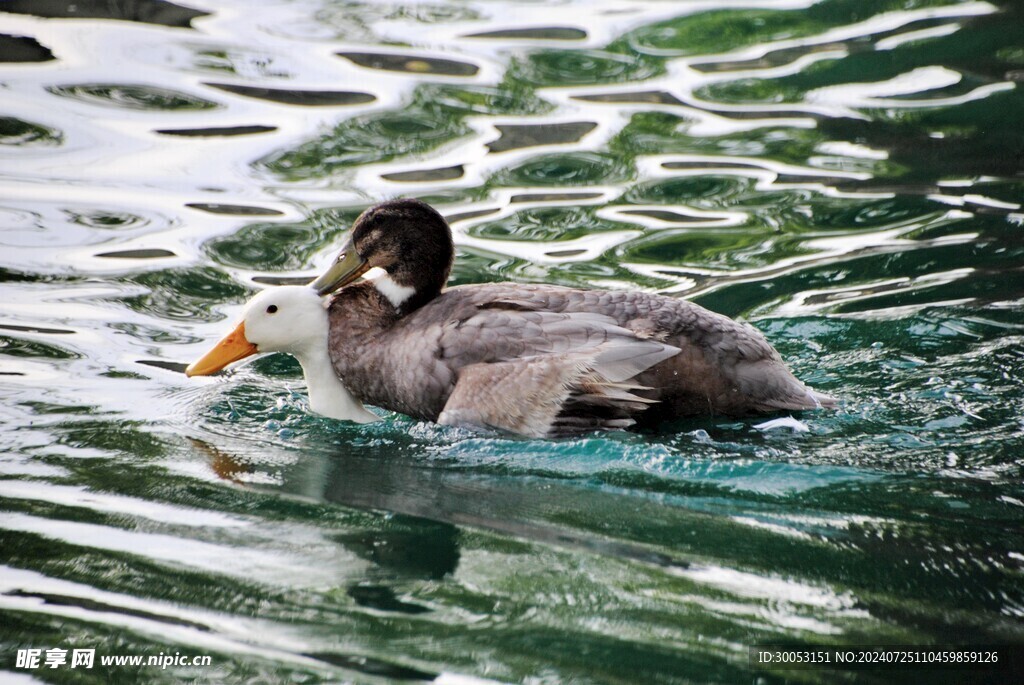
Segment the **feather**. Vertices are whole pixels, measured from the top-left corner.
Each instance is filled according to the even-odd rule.
[[[631,337],[604,345],[594,359],[594,370],[609,381],[620,382],[634,377],[649,368],[679,353],[679,348],[653,341],[644,341]]]
[[[791,374],[775,351],[757,330],[685,301],[645,293],[576,290],[554,286],[498,283],[450,288],[409,314],[395,316],[390,303],[368,286],[352,285],[341,290],[330,305],[330,354],[337,373],[360,401],[447,424],[490,428],[537,436],[623,428],[664,416],[711,413],[732,415],[830,406],[836,401],[809,389]]]

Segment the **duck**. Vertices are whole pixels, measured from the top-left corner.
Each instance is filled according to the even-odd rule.
[[[456,254],[451,229],[441,213],[415,198],[397,198],[370,207],[356,219],[337,258],[310,285],[275,286],[258,293],[244,308],[240,323],[209,352],[186,369],[187,376],[209,375],[256,353],[283,352],[295,355],[303,369],[311,411],[338,419],[365,423],[380,418],[367,405],[446,425],[544,438],[596,431],[639,429],[690,416],[742,416],[835,407],[838,400],[810,388],[794,376],[776,350],[757,329],[683,299],[646,292],[572,288],[545,284],[489,283],[446,287]]]

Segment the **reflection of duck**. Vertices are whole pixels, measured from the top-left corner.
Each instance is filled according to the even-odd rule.
[[[547,285],[485,284],[444,289],[455,254],[450,229],[438,212],[418,200],[404,199],[382,203],[362,213],[336,262],[310,287],[277,287],[258,294],[245,310],[243,323],[211,352],[188,368],[189,375],[209,374],[255,351],[287,351],[300,358],[308,384],[312,409],[342,419],[372,420],[362,402],[445,424],[502,429],[533,436],[626,427],[676,416],[707,414],[734,415],[833,406],[835,399],[813,392],[790,373],[775,350],[757,330],[686,301],[646,293],[581,290]],[[373,266],[385,272],[375,279],[348,285]],[[325,310],[316,295],[338,291]]]

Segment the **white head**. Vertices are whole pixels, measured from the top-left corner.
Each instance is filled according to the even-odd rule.
[[[208,353],[188,367],[185,373],[189,376],[213,374],[231,363],[256,353],[271,352],[287,352],[300,357],[318,347],[326,352],[328,324],[328,317],[322,300],[311,288],[300,286],[282,286],[264,290],[252,298],[243,311],[242,321]]]
[[[245,337],[257,348],[257,352],[286,352],[298,356],[313,346],[327,349],[328,317],[325,307],[326,302],[307,286],[281,286],[264,290],[252,298],[243,311],[242,322],[245,328]]]
[[[328,342],[329,320],[325,301],[309,286],[279,286],[262,291],[252,298],[243,310],[242,321],[206,354],[186,369],[186,376],[213,374],[232,363],[257,353],[282,352],[293,354],[302,365],[309,392],[311,408],[316,412],[335,418],[359,421],[376,420],[376,416],[368,412],[350,394],[335,373],[329,357]]]

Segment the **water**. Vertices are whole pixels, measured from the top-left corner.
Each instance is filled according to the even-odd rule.
[[[0,668],[4,678],[50,682],[383,682],[480,679],[525,683],[835,682],[834,672],[761,672],[748,664],[748,645],[777,642],[812,645],[1024,643],[1023,321],[1023,12],[1013,3],[863,0],[727,2],[260,2],[26,2],[0,6],[0,279],[0,425],[4,449],[0,464]],[[396,194],[427,198],[451,219],[459,250],[453,283],[510,280],[666,292],[756,323],[807,383],[843,398],[843,407],[764,427],[764,420],[687,419],[657,433],[596,435],[555,442],[477,435],[385,413],[382,423],[357,427],[308,414],[298,364],[284,356],[265,357],[222,378],[187,380],[181,371],[227,329],[246,298],[263,284],[310,279],[328,262],[361,208]],[[17,649],[92,648],[99,655],[209,654],[212,665],[18,669]],[[846,674],[848,681],[907,681],[894,670]],[[929,672],[921,682],[960,682],[964,674]]]

